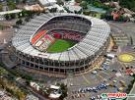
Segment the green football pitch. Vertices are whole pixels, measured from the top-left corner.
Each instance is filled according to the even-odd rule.
[[[53,53],[62,52],[66,50],[76,44],[74,43],[76,42],[70,41],[59,39],[58,39],[51,45],[50,46],[47,50],[49,53]]]

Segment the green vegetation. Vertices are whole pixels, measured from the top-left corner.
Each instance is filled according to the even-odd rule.
[[[6,91],[10,93],[12,95],[16,97],[20,100],[24,100],[26,96],[26,95],[20,88],[15,85],[17,84],[13,81],[12,77],[13,78],[12,74],[8,73],[9,72],[0,66],[0,88],[6,89]]]
[[[2,63],[0,63],[0,67],[5,70],[7,73],[8,71],[8,75],[12,80],[16,78],[17,77],[21,77],[27,81],[30,81],[34,79],[31,77],[31,76],[21,72],[15,69],[10,69],[6,67],[3,66],[6,66]],[[1,66],[2,66],[3,67],[1,67]]]
[[[7,75],[7,71],[1,67],[0,68],[0,76],[4,76]]]
[[[81,7],[86,8],[87,8],[88,4],[89,5],[99,8],[102,8],[106,10],[110,9],[110,7],[106,5],[105,5],[99,0],[83,0],[85,1],[81,2],[81,5],[84,5]]]
[[[57,83],[57,86],[60,86],[60,91],[61,89],[62,94],[59,99],[59,100],[63,100],[66,96],[67,98],[67,92],[68,90],[67,85],[66,85],[63,83],[59,84],[61,83]]]
[[[85,15],[90,15],[91,12],[86,10],[84,10],[83,13]]]
[[[80,3],[83,1],[81,0],[75,0],[75,2]]]
[[[52,8],[49,10],[52,14],[53,13],[57,12],[57,8]]]
[[[89,15],[99,18],[101,18],[102,14],[105,14],[107,10],[108,10],[112,8],[104,4],[99,0],[84,0],[80,2],[80,5],[83,9],[83,14],[85,15]]]
[[[16,4],[11,0],[8,0],[7,3],[7,4],[9,8],[9,10],[14,10],[16,8]]]
[[[130,10],[135,11],[135,0],[118,0],[120,1],[120,5],[125,8],[132,9]]]
[[[20,19],[16,21],[16,25],[20,25],[24,22]]]
[[[72,1],[70,0],[64,0],[67,1]]]
[[[0,30],[3,30],[3,25],[0,24]]]
[[[3,7],[1,3],[0,6],[0,11],[2,11]]]
[[[87,8],[88,4],[86,1],[82,1],[84,2],[80,3],[80,5],[83,9],[87,9],[88,7]]]
[[[71,47],[75,44],[73,41],[69,41],[60,39],[58,39],[53,43],[55,44],[53,44],[49,47],[47,51],[52,53],[61,52],[66,50]]]
[[[59,99],[62,100],[66,97],[67,97],[67,92],[68,90],[67,85],[66,85],[62,83],[61,85],[60,83],[60,89],[61,87],[62,94]]]
[[[101,18],[101,14],[98,13],[94,16],[96,16],[96,18]]]
[[[24,100],[26,96],[26,94],[16,86],[16,84],[10,81],[5,78],[0,78],[0,84],[3,89],[6,89],[6,91],[17,97],[19,100]]]
[[[61,0],[57,0],[57,4],[60,5],[64,5],[64,2]]]
[[[109,9],[109,7],[105,5],[99,0],[93,0],[95,1],[92,0],[92,5],[98,8]],[[86,0],[86,1],[87,1],[88,0]]]

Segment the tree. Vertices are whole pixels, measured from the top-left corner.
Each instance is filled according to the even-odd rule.
[[[120,1],[120,5],[125,8],[131,9],[131,10],[135,11],[135,6],[134,6],[135,4],[135,0],[118,0]]]
[[[30,18],[34,18],[33,17],[35,13],[35,12],[30,11],[26,11],[26,16]]]
[[[61,0],[57,0],[57,4],[60,5],[64,5],[64,2]]]
[[[22,17],[22,13],[21,12],[17,14],[19,19],[20,18]]]
[[[1,3],[0,5],[0,11],[4,10],[3,9],[3,7]]]
[[[26,80],[26,85],[29,86],[30,86],[30,81],[28,80]]]
[[[21,25],[22,24],[22,20],[20,18],[17,22],[16,20],[16,25]]]
[[[57,11],[57,8],[52,8],[48,11],[52,12],[52,13]]]
[[[91,4],[95,1],[93,0],[83,0],[86,1],[86,2]]]
[[[86,15],[90,15],[91,12],[89,11],[83,11],[83,14]]]
[[[101,7],[102,3],[98,0],[95,0],[93,3],[93,5],[97,7]]]
[[[6,20],[9,20],[10,19],[10,15],[9,14],[5,14],[4,16]]]
[[[75,0],[75,2],[80,3],[83,1],[81,0]]]
[[[17,14],[11,13],[13,14],[10,14],[11,19],[15,19],[16,15]]]
[[[0,76],[4,76],[3,75],[5,72],[6,71],[1,68],[0,69]]]
[[[87,7],[88,3],[84,1],[84,3],[83,1],[80,5],[83,9],[87,9]]]
[[[67,92],[68,90],[67,85],[66,85],[62,83],[61,85],[60,83],[61,92],[62,90],[62,95],[60,96],[60,100],[63,100],[66,96],[67,98]]]
[[[27,16],[27,11],[26,10],[22,10],[21,14],[23,18],[24,17]]]
[[[70,0],[64,0],[67,1],[72,1]]]
[[[26,2],[26,0],[22,0],[22,3],[25,4]]]
[[[26,22],[29,22],[30,19],[27,17],[25,19]]]
[[[16,4],[11,0],[8,0],[7,3],[8,6],[10,10],[14,10],[16,8]]]

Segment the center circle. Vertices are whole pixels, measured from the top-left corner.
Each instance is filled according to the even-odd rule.
[[[133,61],[134,60],[134,56],[130,54],[122,54],[118,56],[118,59],[122,62],[129,63]]]

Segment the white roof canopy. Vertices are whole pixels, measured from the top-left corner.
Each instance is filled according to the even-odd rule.
[[[59,86],[51,85],[50,88],[53,89],[57,89],[57,90],[61,88]]]
[[[0,15],[10,14],[14,13],[18,13],[22,11],[23,10],[17,9],[15,10],[8,11],[0,12]]]

